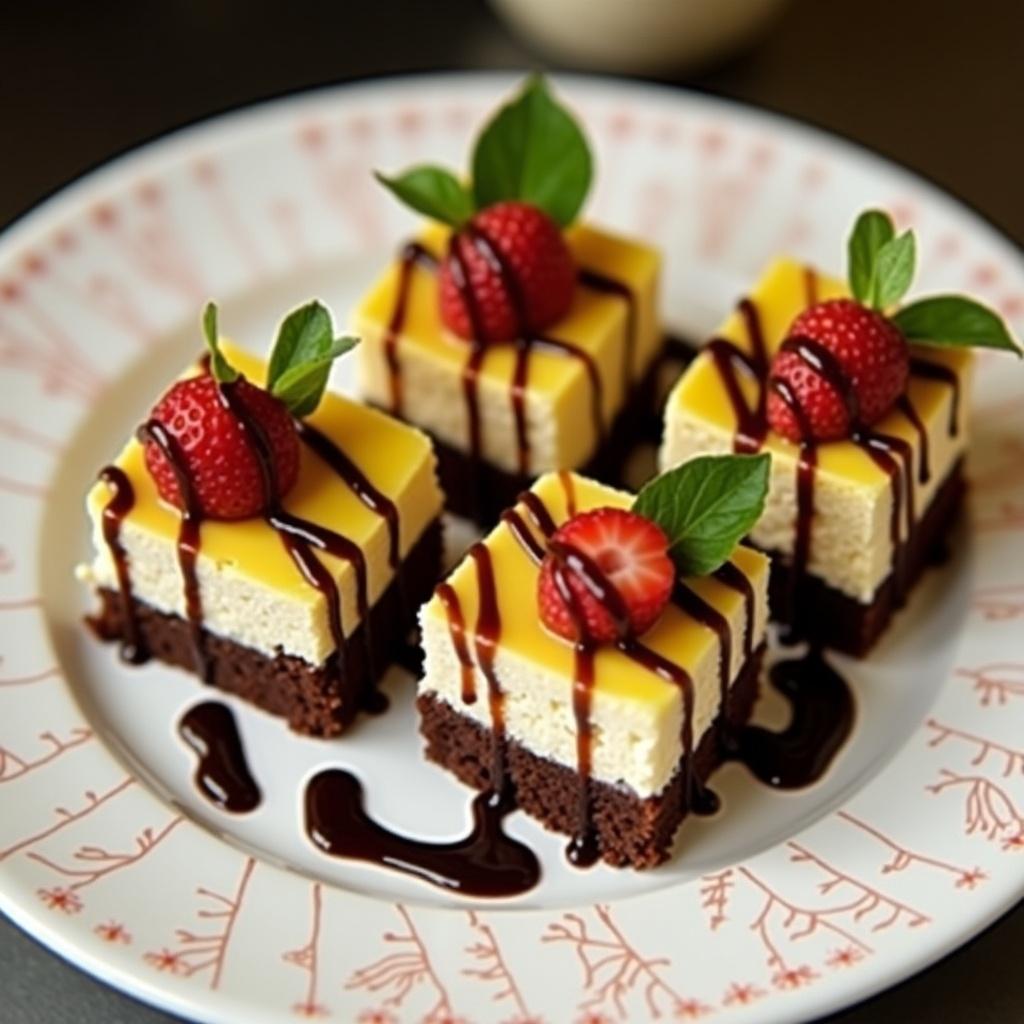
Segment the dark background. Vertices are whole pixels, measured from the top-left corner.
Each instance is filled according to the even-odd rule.
[[[362,0],[264,5],[238,0],[178,0],[162,3],[4,4],[0,16],[0,112],[3,122],[0,156],[0,224],[5,224],[81,172],[140,142],[206,115],[297,89],[369,75],[432,69],[550,66],[506,31],[486,5],[470,0]],[[751,49],[704,73],[664,79],[776,109],[846,135],[918,170],[974,206],[1017,241],[1024,241],[1024,46],[1024,5],[1018,0],[931,0],[794,0]],[[967,948],[896,990],[835,1018],[835,1024],[966,1019],[977,1024],[1024,1022],[1024,911],[1018,909]],[[0,917],[0,1020],[5,1024],[154,1024],[171,1019],[134,1003],[56,960]]]

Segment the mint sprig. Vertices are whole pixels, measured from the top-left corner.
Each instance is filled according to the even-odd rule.
[[[996,313],[972,299],[955,295],[945,295],[925,298],[909,304],[895,313],[892,319],[909,340],[942,346],[976,346],[1011,351],[1021,358],[1022,353],[1003,321]]]
[[[204,309],[202,317],[202,327],[204,336],[210,355],[210,371],[214,379],[222,383],[229,383],[239,378],[239,373],[227,361],[220,349],[220,344],[218,324],[218,309],[214,301],[209,301]]]
[[[642,488],[631,509],[659,525],[669,539],[670,554],[680,573],[686,575],[705,575],[715,570],[727,560],[739,541],[748,533],[762,514],[769,484],[770,454],[763,453],[756,455],[725,455],[696,457],[657,477]]]
[[[334,359],[351,349],[358,343],[358,339],[350,336],[335,337],[331,314],[319,301],[313,300],[288,314],[281,323],[269,362],[266,386],[268,391],[286,405],[294,416],[303,417],[313,412],[321,400]]]
[[[891,219],[885,211],[867,210],[858,217],[848,243],[848,275],[851,292],[858,301],[883,313],[898,304],[908,291],[915,271],[916,245],[913,232],[909,230],[897,236]],[[890,318],[909,341],[945,347],[982,347],[1012,351],[1020,357],[1023,353],[999,315],[975,300],[957,294],[923,298],[891,313]]]
[[[374,172],[376,178],[409,207],[428,217],[457,228],[472,216],[474,209],[473,197],[452,172],[442,168],[424,165],[390,178],[379,172]]]
[[[561,226],[568,226],[579,212],[591,184],[594,163],[585,136],[573,116],[552,95],[542,75],[532,75],[513,99],[501,107],[484,127],[476,141],[471,158],[472,184],[468,190],[453,172],[431,165],[416,166],[394,177],[375,172],[377,178],[403,202],[420,213],[457,228],[479,210],[500,201],[517,200],[539,207]]]
[[[501,108],[484,129],[476,143],[472,159],[473,191],[477,207],[481,208],[503,200],[520,200],[539,207],[561,226],[569,225],[579,212],[590,185],[592,174],[592,160],[587,142],[573,117],[553,99],[542,76],[532,75],[518,96]]]
[[[891,218],[884,211],[870,210],[859,215],[848,244],[849,282],[855,298],[860,302],[878,310],[883,310],[898,302],[909,288],[915,270],[916,250],[913,233],[909,230],[897,237]]]

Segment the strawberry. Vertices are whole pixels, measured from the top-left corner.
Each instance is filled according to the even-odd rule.
[[[505,201],[492,204],[473,216],[464,227],[454,233],[439,276],[440,315],[445,326],[459,336],[483,344],[507,341],[542,331],[565,315],[572,300],[577,275],[572,255],[557,224],[539,208],[523,202]]]
[[[851,299],[835,299],[812,305],[795,319],[788,332],[792,344],[785,344],[772,360],[771,375],[776,383],[768,393],[767,418],[774,431],[793,441],[811,440],[826,441],[848,437],[858,424],[870,426],[885,416],[905,389],[909,371],[909,352],[906,339],[897,326],[882,314]],[[824,349],[829,366],[822,365],[822,372],[796,350],[800,340],[807,340]],[[799,409],[796,413],[779,393],[779,383],[786,385]]]
[[[261,514],[266,506],[261,468],[242,426],[225,407],[219,395],[217,381],[209,373],[177,382],[157,404],[150,415],[177,443],[185,463],[184,467],[204,516],[217,519],[239,519]],[[285,494],[296,482],[299,464],[299,441],[291,414],[283,402],[240,377],[230,386],[250,417],[261,426],[270,443],[279,496]],[[163,500],[183,508],[176,472],[155,442],[145,442],[145,462]]]
[[[581,624],[586,638],[600,642],[609,642],[644,633],[656,622],[668,602],[675,580],[675,569],[668,552],[669,542],[663,530],[650,519],[624,509],[603,507],[576,515],[560,527],[549,540],[550,549],[542,564],[538,585],[538,602],[542,620],[549,629],[566,639],[577,640]],[[626,622],[616,622],[614,601],[602,603],[592,592],[584,579],[572,566],[572,552],[580,552],[595,565],[613,587],[626,614]],[[560,564],[562,577],[570,589],[573,600],[565,601],[558,579]]]

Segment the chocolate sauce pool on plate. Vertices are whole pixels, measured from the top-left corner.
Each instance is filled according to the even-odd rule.
[[[207,701],[191,706],[178,721],[178,733],[189,748],[196,754],[198,761],[194,777],[197,789],[216,807],[234,813],[245,813],[258,807],[262,799],[260,788],[251,773],[233,713],[227,705],[216,701]]]
[[[464,838],[450,842],[430,842],[402,836],[373,821],[363,809],[363,786],[353,774],[340,769],[330,769],[316,774],[307,785],[305,796],[305,825],[307,834],[316,847],[329,855],[376,864],[412,876],[444,890],[467,896],[507,897],[523,893],[534,887],[540,879],[540,865],[534,853],[526,845],[504,834],[502,820],[515,806],[508,792],[486,791],[475,796],[472,802],[473,828]]]

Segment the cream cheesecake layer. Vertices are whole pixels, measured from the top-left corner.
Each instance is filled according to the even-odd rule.
[[[660,257],[654,249],[581,224],[567,232],[566,237],[580,271],[591,270],[621,282],[633,294],[636,322],[631,324],[627,299],[578,284],[569,313],[544,333],[575,345],[592,359],[601,381],[601,417],[607,428],[629,395],[623,364],[633,328],[633,380],[642,375],[662,344],[658,307]],[[464,392],[464,373],[472,351],[471,343],[450,333],[439,320],[437,270],[417,264],[410,271],[402,325],[394,339],[401,393],[401,415],[459,451],[470,451],[470,418]],[[537,346],[531,351],[524,401],[530,473],[584,465],[600,443],[592,413],[593,389],[587,366],[578,358]],[[401,303],[402,266],[398,260],[383,273],[354,313],[353,330],[363,338],[357,356],[361,392],[369,401],[393,409],[393,376],[387,353],[390,326]],[[478,374],[480,454],[487,461],[512,473],[520,468],[512,387],[517,345],[506,343],[489,346]],[[444,254],[448,232],[437,229],[426,232],[420,242],[434,255]]]
[[[577,727],[573,709],[574,645],[548,632],[539,619],[536,594],[538,570],[504,521],[483,540],[493,564],[501,626],[494,665],[503,692],[506,734],[533,753],[575,769],[577,765]],[[628,787],[642,798],[659,793],[675,775],[682,753],[683,700],[681,688],[653,673],[613,647],[604,645],[596,652],[591,714],[593,732],[592,777]],[[439,697],[462,714],[487,727],[491,727],[487,682],[480,668],[473,637],[479,615],[480,597],[476,562],[467,556],[447,580],[458,597],[465,624],[477,698],[471,704],[462,700],[462,674],[445,606],[437,595],[422,609],[420,618],[426,670],[419,692]],[[716,634],[670,603],[657,624],[641,638],[644,644],[686,670],[694,687],[693,747],[717,716],[720,700],[720,645]],[[734,680],[743,665],[746,614],[743,596],[710,576],[683,581],[727,618],[732,638],[730,680]],[[755,648],[763,640],[767,615],[768,558],[750,548],[737,547],[730,559],[751,582],[755,597],[751,639]],[[570,478],[579,511],[604,506],[628,507],[632,496],[574,475]],[[532,489],[542,500],[557,525],[567,518],[567,493],[559,474],[541,477]],[[529,525],[529,515],[522,504],[515,506]]]
[[[892,570],[894,549],[891,533],[892,490],[888,476],[860,446],[847,440],[818,445],[808,571],[836,589],[867,604]],[[872,429],[905,440],[913,449],[914,512],[919,519],[966,446],[968,401],[972,356],[968,350],[914,345],[911,356],[948,369],[958,378],[960,399],[955,435],[950,429],[956,392],[948,384],[911,374],[906,397],[922,423],[927,442],[924,446],[912,421],[897,407]],[[705,350],[697,357],[678,382],[668,399],[660,464],[665,469],[700,454],[732,451],[738,421],[712,354]],[[770,552],[791,555],[794,549],[797,502],[796,490],[799,447],[769,430],[762,449],[772,453],[771,485],[764,514],[750,535],[754,543]],[[780,347],[794,318],[808,305],[807,268],[791,260],[783,259],[771,264],[748,297],[757,312],[769,357]],[[726,319],[716,334],[750,354],[751,342],[745,319],[737,310]],[[843,281],[816,276],[816,293],[819,300],[850,294]],[[752,408],[758,404],[759,384],[741,373],[739,379],[746,402]],[[921,479],[922,447],[927,447],[928,480]],[[901,540],[908,534],[905,506],[900,515]]]
[[[319,666],[334,650],[326,598],[303,578],[274,529],[260,517],[237,521],[203,521],[197,570],[206,629],[270,656],[282,651]],[[305,420],[341,448],[379,491],[394,503],[398,511],[400,556],[404,557],[441,510],[442,497],[435,478],[435,460],[429,440],[418,430],[336,394],[327,393],[316,411]],[[115,461],[134,487],[135,505],[122,524],[120,540],[128,556],[134,596],[162,612],[186,615],[176,544],[181,514],[161,500],[145,466],[142,446],[132,438]],[[359,546],[366,560],[368,600],[372,606],[395,575],[389,563],[390,536],[386,520],[365,506],[343,479],[304,443],[300,443],[300,469],[297,482],[282,502],[288,512],[341,533]],[[117,590],[116,572],[102,533],[102,513],[112,494],[100,481],[88,492],[87,509],[93,528],[94,560],[81,574],[95,585]],[[351,635],[359,623],[355,570],[349,562],[317,551],[338,586],[344,635]],[[222,346],[230,362],[254,383],[264,383],[266,363],[227,343]]]

